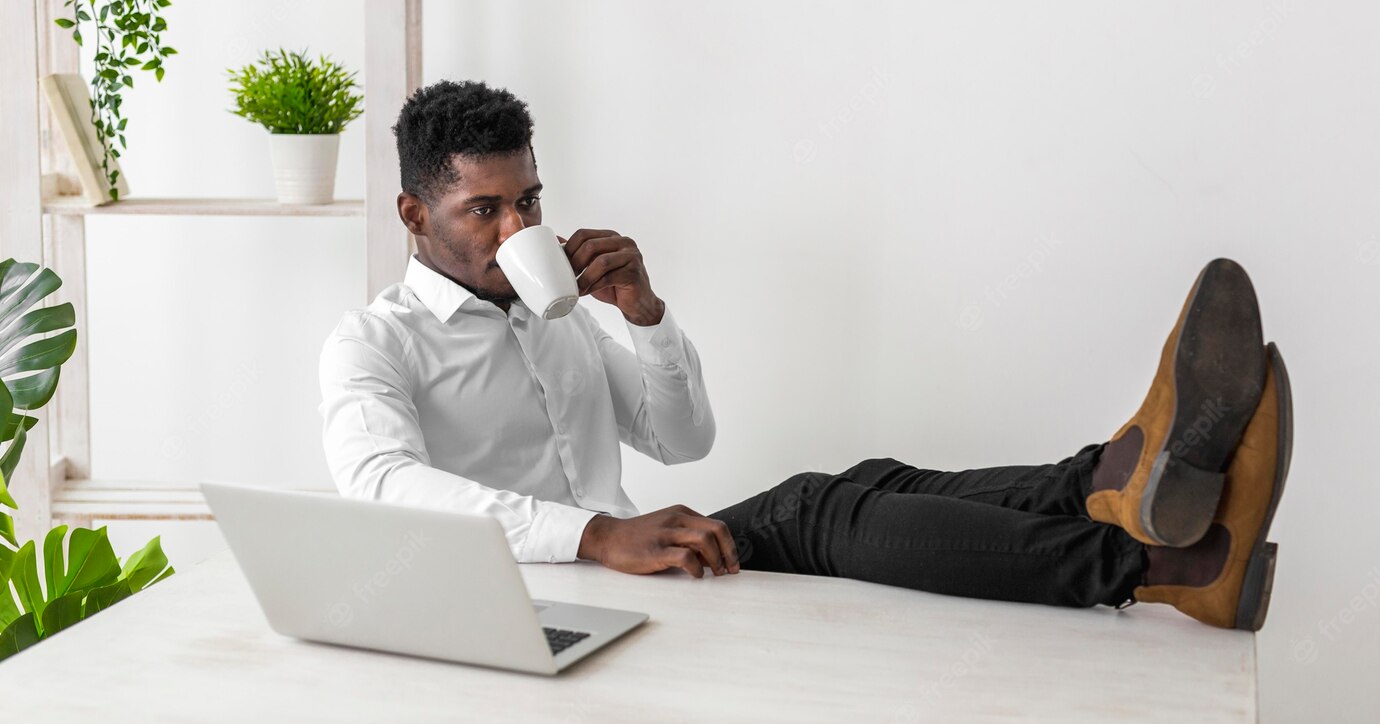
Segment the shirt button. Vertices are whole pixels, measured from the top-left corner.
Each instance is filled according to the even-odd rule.
[[[557,425],[555,429],[558,434],[565,434],[565,431],[562,425]]]
[[[581,488],[576,488],[575,493],[576,497],[583,497],[584,493],[583,489]]]

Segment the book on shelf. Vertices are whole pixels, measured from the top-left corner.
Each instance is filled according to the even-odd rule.
[[[83,197],[93,206],[100,206],[111,201],[106,173],[102,166],[104,150],[92,119],[91,98],[84,78],[79,73],[57,73],[45,76],[41,82],[42,91],[55,119],[56,125],[72,158],[74,167],[81,184]],[[124,173],[119,169],[118,160],[112,157],[108,163],[112,171],[118,172],[115,185],[120,199],[128,198],[129,191]]]

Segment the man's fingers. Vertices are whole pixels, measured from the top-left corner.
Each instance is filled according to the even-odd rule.
[[[671,536],[671,541],[675,544],[691,550],[698,554],[701,558],[715,574],[722,574],[727,572],[726,566],[718,540],[714,534],[702,527],[695,526],[674,529]]]
[[[720,520],[704,517],[699,524],[706,527],[716,539],[719,549],[723,555],[723,564],[731,572],[738,573],[739,565],[735,542],[727,525]]]
[[[704,567],[697,555],[688,548],[674,546],[670,546],[662,548],[662,562],[669,567],[676,567],[684,570],[695,578],[702,578],[704,573]]]
[[[573,251],[568,244],[566,248],[572,267],[578,276],[598,255],[620,250],[628,246],[630,241],[626,237],[617,236],[590,239]]]
[[[613,237],[620,236],[617,232],[609,230],[591,229],[581,228],[572,234],[565,244],[565,248],[568,255],[572,255],[579,250],[579,248],[591,239],[613,236]]]
[[[611,286],[614,282],[625,283],[633,280],[621,276],[600,285],[601,280],[617,271],[635,263],[639,257],[635,251],[607,252],[597,257],[584,269],[583,273],[577,280],[580,294],[582,295],[606,286]]]

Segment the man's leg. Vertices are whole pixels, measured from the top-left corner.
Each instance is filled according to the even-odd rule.
[[[732,529],[744,569],[846,577],[952,595],[1068,606],[1118,605],[1129,600],[1134,589],[1145,581],[1146,547],[1117,526],[1093,522],[1075,513],[1089,479],[1087,469],[1095,462],[1098,446],[1090,446],[1068,460],[1052,466],[1026,466],[945,473],[918,470],[889,460],[869,460],[841,474],[801,473],[764,492],[714,514]]]
[[[1047,515],[1087,516],[1085,501],[1092,488],[1093,475],[1106,444],[1089,444],[1073,455],[1053,464],[995,467],[948,472],[920,469],[891,458],[865,460],[839,474],[858,483],[897,493],[939,495]]]

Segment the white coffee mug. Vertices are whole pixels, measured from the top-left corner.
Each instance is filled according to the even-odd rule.
[[[578,301],[578,289],[574,272],[554,230],[544,224],[524,228],[508,237],[500,246],[495,259],[526,306],[548,320],[563,317],[572,311]]]

